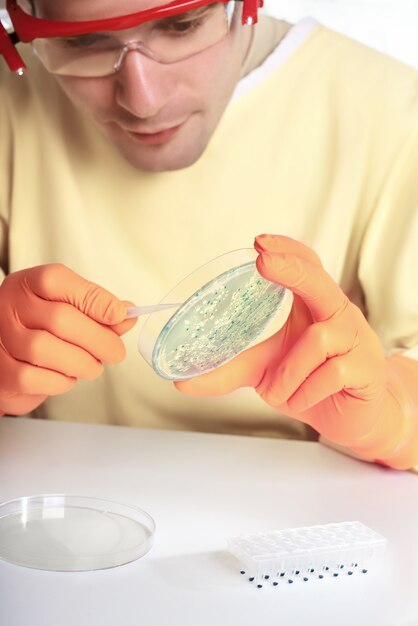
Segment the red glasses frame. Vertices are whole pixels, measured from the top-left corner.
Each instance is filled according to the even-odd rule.
[[[19,41],[25,43],[30,42],[37,38],[46,38],[78,35],[101,31],[113,31],[126,29],[156,19],[161,19],[192,10],[203,6],[220,2],[226,4],[231,0],[175,0],[169,3],[128,15],[98,20],[70,22],[46,20],[32,16],[19,7],[16,0],[6,0],[6,7],[15,32],[9,35],[0,21],[0,53],[5,59],[10,69],[21,75],[26,67],[15,46]],[[263,0],[241,0],[243,4],[242,23],[250,25],[257,22],[258,10],[264,4]]]

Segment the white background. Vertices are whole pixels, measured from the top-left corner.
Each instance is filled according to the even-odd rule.
[[[307,16],[313,16],[323,24],[348,35],[418,68],[418,0],[265,0],[265,9],[268,13],[293,23]]]

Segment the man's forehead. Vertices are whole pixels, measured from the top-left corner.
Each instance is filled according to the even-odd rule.
[[[36,13],[41,17],[53,20],[58,20],[73,21],[103,19],[127,15],[167,4],[173,0],[65,0],[35,0]]]

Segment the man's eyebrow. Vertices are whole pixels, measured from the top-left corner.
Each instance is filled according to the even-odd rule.
[[[195,19],[200,17],[206,13],[218,7],[219,2],[215,2],[210,4],[194,9],[167,17],[158,19],[158,21],[165,22],[175,22],[185,20]]]

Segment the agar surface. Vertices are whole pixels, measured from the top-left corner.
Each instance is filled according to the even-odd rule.
[[[211,370],[237,355],[259,337],[269,322],[278,311],[285,292],[284,288],[262,278],[256,269],[254,261],[228,271],[211,281],[194,294],[186,302],[172,317],[161,332],[155,345],[152,358],[154,370],[166,378],[178,380],[193,377]]]

